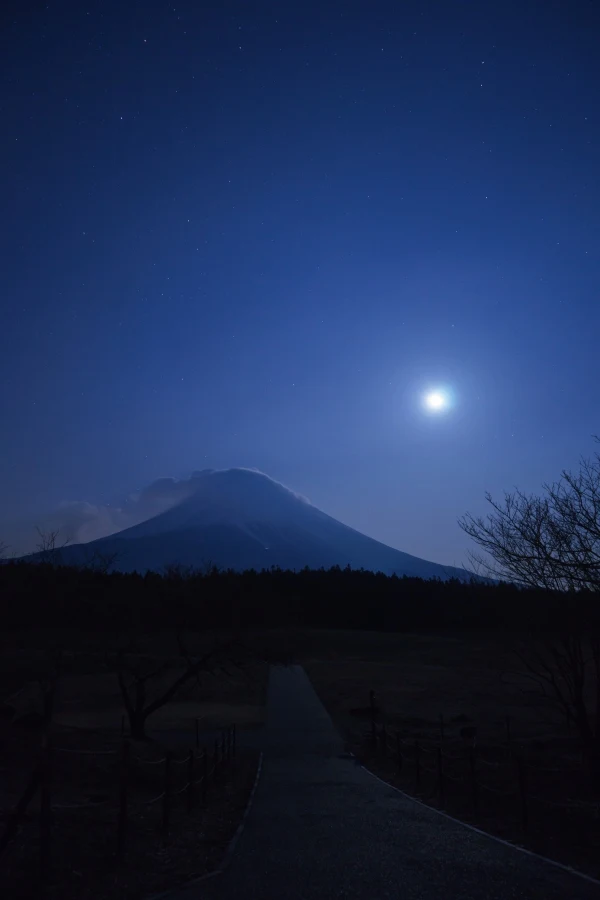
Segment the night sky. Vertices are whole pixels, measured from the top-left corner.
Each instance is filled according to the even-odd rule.
[[[459,514],[484,511],[484,491],[533,490],[593,449],[592,434],[599,432],[600,226],[600,10],[584,0],[469,2],[291,2],[91,2],[19,3],[0,20],[1,120],[0,139],[2,316],[0,320],[0,537],[22,551],[36,540],[31,526],[85,508],[87,517],[112,515],[128,495],[164,476],[186,479],[194,469],[253,466],[288,484],[334,517],[400,549],[444,563],[463,563],[469,543],[455,522]],[[423,407],[423,395],[431,389],[445,391],[450,403],[438,412]]]

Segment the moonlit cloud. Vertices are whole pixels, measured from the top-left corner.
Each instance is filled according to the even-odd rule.
[[[67,542],[71,544],[86,543],[111,535],[138,524],[164,512],[189,497],[198,489],[200,480],[215,470],[193,471],[188,478],[178,479],[167,477],[159,478],[144,488],[129,494],[121,506],[100,505],[85,501],[64,501],[53,511],[40,517],[26,528],[20,527],[11,542],[11,551],[20,556],[36,549],[40,538],[35,529],[36,524],[43,532],[58,531],[57,545]],[[294,495],[307,502],[302,495]]]

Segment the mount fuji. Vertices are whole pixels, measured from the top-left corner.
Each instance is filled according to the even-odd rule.
[[[330,567],[337,565],[416,577],[465,580],[471,577],[466,570],[437,564],[394,549],[339,522],[290,490],[262,473],[250,469],[233,468],[226,470],[207,470],[194,475],[194,492],[166,511],[115,534],[88,543],[64,547],[60,552],[62,564],[84,564],[95,556],[115,556],[113,568],[122,571],[160,571],[172,564],[195,567],[214,565],[220,568],[238,570],[277,567],[291,569]]]

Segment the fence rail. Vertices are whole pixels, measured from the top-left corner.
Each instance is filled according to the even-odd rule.
[[[538,765],[525,759],[517,750],[519,743],[511,732],[511,719],[506,717],[504,725],[506,739],[504,743],[486,741],[486,748],[503,749],[505,756],[500,760],[487,760],[476,748],[475,737],[478,731],[474,728],[464,729],[470,733],[465,740],[465,754],[449,753],[445,748],[448,737],[448,727],[442,715],[439,721],[439,740],[425,746],[423,740],[411,740],[392,730],[389,723],[381,722],[381,714],[375,702],[375,693],[369,692],[370,721],[369,738],[373,753],[395,761],[397,773],[405,775],[408,765],[412,767],[415,786],[418,792],[423,790],[423,775],[434,776],[433,792],[427,796],[436,798],[440,806],[446,807],[447,782],[465,785],[465,795],[469,793],[472,812],[478,816],[481,811],[481,792],[504,797],[510,802],[524,834],[530,829],[530,806],[534,804],[567,812],[584,806],[570,799],[561,802],[546,798],[530,790],[528,772],[561,775],[578,772],[574,767],[553,767]],[[480,780],[480,768],[503,775],[507,783],[501,788]],[[600,818],[600,804],[594,814]]]
[[[160,759],[147,759],[131,752],[130,741],[122,736],[120,750],[91,750],[87,748],[54,747],[51,743],[48,728],[44,730],[40,757],[21,796],[8,817],[4,830],[0,835],[0,858],[16,837],[30,803],[39,793],[40,878],[47,878],[50,870],[53,826],[53,811],[91,809],[113,803],[115,807],[116,860],[121,864],[126,857],[128,825],[131,817],[131,789],[134,776],[146,767],[162,766],[162,790],[155,796],[140,803],[149,808],[160,802],[160,812],[157,818],[157,826],[165,839],[169,833],[172,810],[177,799],[185,794],[185,809],[190,814],[199,803],[205,808],[210,789],[225,770],[234,763],[236,755],[236,726],[223,729],[215,741],[213,750],[200,746],[198,729],[195,725],[191,748],[183,758],[176,758],[170,750]],[[55,754],[67,754],[88,757],[117,756],[118,762],[114,800],[107,799],[80,803],[56,803],[52,801],[52,764]],[[176,775],[185,765],[183,783]]]

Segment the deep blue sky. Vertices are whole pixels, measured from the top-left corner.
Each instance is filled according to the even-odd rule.
[[[0,135],[2,202],[0,362],[0,535],[9,542],[65,499],[112,505],[160,476],[186,477],[193,468],[255,466],[305,494],[328,513],[400,549],[447,563],[464,561],[467,542],[455,523],[459,514],[484,510],[484,490],[534,489],[593,448],[591,434],[600,431],[598,368],[600,252],[599,10],[584,0],[475,2],[215,2],[88,3],[17,4],[1,21],[2,125]],[[455,406],[442,416],[427,415],[419,404],[423,390],[442,383],[454,390]]]

